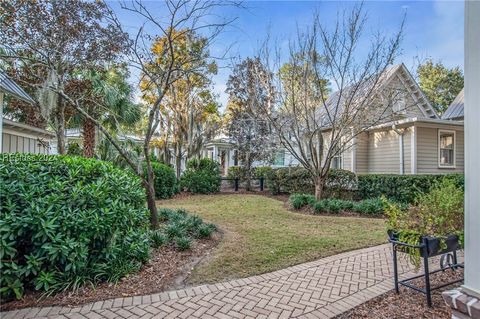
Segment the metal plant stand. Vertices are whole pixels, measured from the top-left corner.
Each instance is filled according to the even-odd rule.
[[[419,292],[425,294],[428,306],[432,307],[431,291],[433,291],[455,283],[463,281],[463,279],[453,281],[433,287],[430,284],[430,275],[439,272],[444,271],[449,269],[456,270],[464,267],[463,263],[458,263],[457,256],[457,250],[456,248],[449,251],[443,251],[437,254],[430,254],[429,240],[424,236],[420,245],[413,245],[391,239],[388,240],[392,243],[393,253],[393,265],[395,289],[396,293],[399,294],[399,284]],[[414,249],[418,249],[423,260],[423,266],[424,270],[423,274],[400,280],[398,277],[398,268],[397,251],[404,252],[407,248]],[[441,255],[440,262],[440,269],[430,272],[428,262],[429,258],[437,255]],[[425,287],[423,288],[418,287],[411,283],[411,281],[423,277],[424,279]]]

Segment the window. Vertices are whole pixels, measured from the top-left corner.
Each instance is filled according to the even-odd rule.
[[[438,140],[439,150],[439,167],[455,167],[455,131],[445,131],[439,130],[439,136]]]
[[[337,155],[333,157],[332,162],[332,168],[335,169],[341,169],[342,167],[342,154],[337,154]]]
[[[284,166],[285,164],[285,151],[280,151],[276,153],[274,161],[274,165],[277,166]]]

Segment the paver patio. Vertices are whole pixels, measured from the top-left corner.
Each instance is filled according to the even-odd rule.
[[[261,275],[215,284],[207,285],[143,296],[128,297],[96,302],[74,307],[62,307],[28,308],[20,310],[0,313],[2,319],[18,318],[61,319],[72,318],[108,319],[119,318],[330,318],[352,308],[393,288],[391,259],[391,246],[386,244],[340,254]],[[402,258],[398,271],[405,276],[413,272],[413,267]]]

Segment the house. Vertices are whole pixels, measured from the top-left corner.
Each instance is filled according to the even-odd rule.
[[[436,113],[405,66],[401,64],[389,69],[384,79],[386,85],[393,85],[400,88],[406,92],[402,104],[413,106],[396,112],[393,119],[374,126],[355,137],[350,146],[333,161],[333,167],[349,170],[359,174],[422,174],[463,173],[464,169],[464,133],[463,122],[456,116],[451,119],[440,118]]]
[[[0,115],[1,119],[0,126],[0,153],[34,153],[47,154],[52,153],[52,142],[55,138],[55,133],[29,125],[11,120],[3,117],[3,104],[5,95],[11,98],[19,99],[28,103],[35,103],[33,99],[20,87],[4,73],[0,70]]]
[[[436,113],[423,93],[403,63],[391,67],[387,69],[381,79],[382,83],[381,87],[391,87],[402,93],[402,100],[396,101],[392,108],[390,116],[386,116],[384,121],[370,127],[353,138],[344,150],[333,159],[332,168],[349,170],[358,174],[437,174],[458,172],[463,174],[464,168],[463,98],[462,92],[449,109],[455,108],[454,118],[447,118],[449,110],[441,119]],[[234,145],[224,138],[213,140],[205,146],[203,156],[218,160],[224,173],[228,171],[228,167],[239,164],[234,159]],[[298,161],[286,150],[279,150],[276,157],[273,167],[294,166],[299,165]],[[337,92],[331,94],[327,101],[327,105],[337,98]],[[459,117],[459,106],[462,102],[462,111]],[[324,134],[328,141],[328,129]]]
[[[463,121],[464,119],[464,89],[462,89],[460,93],[459,93],[451,104],[442,116],[442,119],[446,120],[450,120]]]

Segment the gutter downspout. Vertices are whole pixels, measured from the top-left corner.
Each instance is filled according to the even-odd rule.
[[[397,129],[395,125],[393,125],[392,128],[394,132],[398,134],[399,138],[399,150],[400,156],[399,154],[400,160],[400,175],[404,175],[405,174],[404,169],[404,136],[405,130],[401,130]]]

